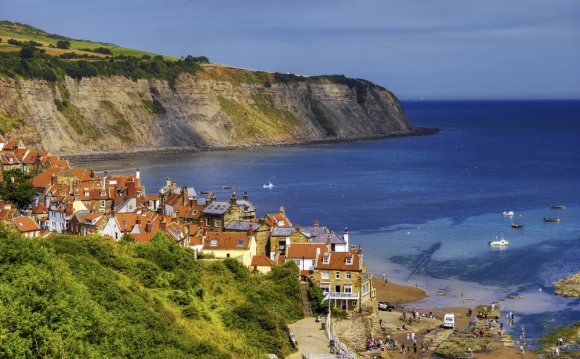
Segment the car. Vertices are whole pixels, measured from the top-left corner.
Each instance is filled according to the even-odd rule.
[[[448,313],[444,315],[444,318],[442,326],[444,328],[455,328],[455,315],[453,314]]]
[[[378,308],[379,310],[388,311],[392,311],[395,307],[391,304],[389,302],[383,301],[379,301],[378,304]]]

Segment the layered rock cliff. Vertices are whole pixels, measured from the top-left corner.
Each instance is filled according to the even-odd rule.
[[[173,84],[157,79],[132,80],[123,76],[103,77],[88,77],[77,80],[67,77],[55,83],[38,80],[4,77],[0,78],[0,122],[11,137],[20,137],[28,144],[62,155],[87,155],[97,153],[116,153],[146,151],[171,148],[194,149],[226,148],[240,146],[285,143],[299,143],[333,139],[342,140],[390,135],[404,135],[413,133],[413,128],[395,96],[385,89],[364,80],[348,79],[340,76],[306,77],[244,70],[215,65],[205,65],[196,74],[182,73]]]

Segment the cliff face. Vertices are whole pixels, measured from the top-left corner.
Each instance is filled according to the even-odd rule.
[[[132,80],[124,77],[92,77],[76,80],[69,78],[57,83],[35,80],[0,78],[0,120],[10,122],[2,126],[10,136],[22,138],[26,143],[61,155],[103,153],[150,150],[166,148],[197,148],[201,149],[264,144],[309,142],[319,140],[346,139],[411,133],[412,127],[394,94],[367,81],[341,78],[311,77],[292,77],[291,81],[278,78],[272,74],[208,65],[194,75],[183,73],[174,84],[155,79]]]

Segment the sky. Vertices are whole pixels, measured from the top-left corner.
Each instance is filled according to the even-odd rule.
[[[311,75],[326,74],[343,74],[350,77],[364,78],[390,89],[401,99],[580,99],[580,0],[360,0],[356,1],[338,0],[156,0],[0,0],[0,19],[30,24],[46,31],[67,36],[111,43],[173,56],[208,56],[211,62],[246,68]]]

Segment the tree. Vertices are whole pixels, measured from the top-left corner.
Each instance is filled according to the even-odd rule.
[[[31,183],[31,177],[29,174],[25,174],[19,169],[13,169],[3,172],[3,181],[0,185],[0,195],[4,201],[8,201],[16,205],[18,209],[24,209],[30,206],[34,199],[35,190]]]
[[[20,52],[20,56],[23,58],[33,58],[34,56],[35,48],[31,46],[26,46],[22,48]]]
[[[71,45],[69,40],[58,40],[56,44],[57,48],[64,49],[69,49]]]

